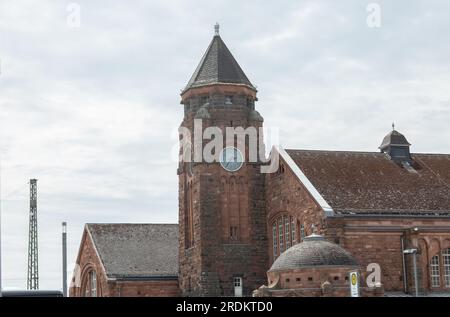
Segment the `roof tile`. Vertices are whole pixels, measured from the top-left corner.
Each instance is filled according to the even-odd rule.
[[[293,160],[328,203],[335,211],[347,214],[351,213],[422,214],[439,215],[446,214],[450,215],[450,154],[413,154],[413,172],[392,161],[387,154],[371,152],[308,151],[304,150],[286,150]]]
[[[92,237],[95,246],[98,252],[106,271],[108,277],[125,278],[138,278],[178,276],[178,224],[87,224],[87,228]]]

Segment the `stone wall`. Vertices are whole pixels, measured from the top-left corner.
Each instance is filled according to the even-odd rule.
[[[278,218],[286,215],[294,217],[296,226],[297,244],[301,239],[300,229],[303,225],[305,236],[313,234],[313,225],[319,234],[323,233],[326,225],[325,218],[325,214],[283,159],[280,156],[280,167],[278,173],[266,174],[266,197],[268,244],[268,252],[270,259],[270,264],[274,262],[272,229],[272,225]]]
[[[414,279],[412,255],[402,256],[402,240],[404,249],[418,248],[417,262],[419,285],[419,292],[424,293],[436,291],[449,291],[450,287],[445,287],[442,273],[440,287],[432,287],[430,280],[430,262],[432,257],[450,246],[450,219],[435,217],[411,217],[363,216],[327,218],[328,226],[327,232],[329,240],[337,240],[341,246],[350,252],[358,261],[361,266],[364,280],[369,273],[365,268],[372,263],[380,264],[381,271],[381,282],[387,291],[404,291],[406,282],[406,289],[408,293],[414,293]],[[443,270],[443,263],[441,263],[441,273]]]
[[[213,296],[234,295],[233,277],[238,276],[243,278],[243,293],[248,296],[253,289],[263,284],[268,266],[265,198],[265,176],[261,174],[259,162],[247,162],[239,171],[233,173],[225,171],[218,163],[197,162],[193,164],[193,174],[189,175],[185,164],[181,163],[178,171],[180,188],[179,196],[180,248],[179,252],[180,286],[183,296]],[[252,116],[254,110],[255,92],[239,85],[215,85],[187,91],[182,97],[185,111],[182,126],[194,132],[194,120],[202,108],[202,124],[204,129],[210,126],[218,127],[225,133],[226,127],[261,127],[262,123],[257,116]],[[193,244],[187,243],[189,223],[193,223]],[[192,197],[193,219],[189,219],[189,207],[187,197]],[[232,104],[227,101],[227,96],[232,96]],[[248,153],[248,146],[246,142],[244,155]],[[236,232],[235,237],[229,232]],[[205,139],[203,145],[209,142]]]
[[[271,223],[277,218],[284,215],[294,216],[297,223],[297,235],[301,224],[305,227],[306,235],[310,234],[312,225],[317,228],[317,232],[324,235],[327,240],[338,244],[351,253],[358,261],[362,269],[362,277],[364,284],[369,272],[365,271],[369,264],[376,263],[380,265],[381,271],[381,283],[386,291],[404,291],[406,282],[406,288],[409,293],[414,293],[414,280],[412,260],[412,256],[405,256],[405,269],[403,264],[402,247],[402,239],[405,248],[419,248],[418,262],[419,290],[424,293],[435,291],[449,291],[450,287],[445,287],[445,281],[443,277],[443,260],[441,256],[441,276],[440,287],[431,287],[430,276],[430,262],[432,257],[450,246],[450,218],[441,217],[385,216],[363,216],[337,215],[328,218],[282,158],[278,173],[266,175],[267,219],[268,233],[268,253],[272,264],[274,260],[272,246]],[[419,228],[416,233],[412,228]]]

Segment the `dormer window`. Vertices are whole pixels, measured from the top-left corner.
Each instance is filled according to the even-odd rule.
[[[247,107],[251,110],[255,110],[254,101],[252,99],[248,98],[247,99]]]
[[[399,158],[403,158],[408,159],[408,152],[406,148],[402,147],[394,147],[392,148],[390,153],[392,157]]]
[[[385,136],[382,143],[379,148],[381,152],[389,155],[393,161],[400,163],[405,162],[413,162],[410,153],[410,144],[407,140],[404,135],[393,129],[389,134]]]
[[[232,95],[229,95],[225,96],[225,104],[228,105],[232,105],[233,103],[233,97]]]
[[[210,105],[209,104],[209,96],[202,96],[200,99],[200,106]]]

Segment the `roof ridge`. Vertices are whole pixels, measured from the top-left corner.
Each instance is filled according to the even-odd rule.
[[[374,152],[366,151],[359,151],[341,150],[319,150],[311,149],[313,150],[305,149],[286,149],[286,151],[308,152],[313,152],[332,153],[342,153],[361,154],[384,154],[384,153],[373,151]]]
[[[362,151],[342,150],[327,150],[307,149],[299,149],[287,148],[286,151],[307,152],[328,153],[339,153],[360,154],[374,154],[385,155],[385,153],[378,152],[374,151]],[[430,153],[414,152],[410,154],[413,155],[422,155],[441,156],[450,156],[450,153]]]

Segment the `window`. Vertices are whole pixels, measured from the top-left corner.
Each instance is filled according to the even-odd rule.
[[[273,233],[273,254],[274,258],[276,258],[278,254],[277,251],[278,244],[277,237],[277,226],[276,222],[274,222],[272,227]]]
[[[209,103],[209,96],[202,96],[200,99],[200,106],[203,106]]]
[[[445,250],[444,250],[442,254],[443,258],[444,270],[444,279],[445,287],[450,287],[450,248],[449,248]]]
[[[283,231],[283,220],[281,217],[278,221],[279,225],[278,225],[279,243],[280,254],[285,251],[284,250]]]
[[[194,217],[193,192],[192,184],[190,181],[187,185],[187,190],[185,194],[185,229],[185,248],[187,249],[193,246],[194,244],[194,224],[193,215]]]
[[[242,281],[242,277],[234,277],[234,289],[235,297],[241,297],[242,295],[243,285]]]
[[[432,257],[431,262],[430,269],[431,267],[431,286],[434,287],[440,287],[440,274],[439,255],[436,255]]]
[[[302,242],[305,237],[305,229],[303,223],[300,227],[300,239]]]
[[[404,148],[391,148],[391,151],[390,156],[392,157],[396,157],[405,158],[409,155],[407,155],[407,150]]]
[[[233,96],[231,95],[227,95],[225,98],[225,104],[228,105],[232,105],[233,103]]]
[[[250,110],[254,110],[255,109],[254,105],[254,101],[252,99],[248,98],[247,99],[247,106]]]
[[[97,287],[97,277],[95,271],[91,271],[86,275],[86,279],[84,283],[84,290],[82,293],[84,297],[96,297],[98,296]]]
[[[296,227],[295,218],[293,217],[291,217],[291,231],[292,245],[295,245],[297,242],[297,236]]]
[[[238,240],[238,228],[235,226],[231,226],[230,229],[230,239],[233,240]]]
[[[91,297],[97,297],[97,279],[96,274],[93,270],[91,273],[91,279],[90,277],[91,285]]]
[[[286,246],[286,250],[291,247],[291,238],[290,221],[290,217],[282,217],[284,218],[285,228],[284,226],[285,232],[285,238]]]
[[[297,236],[296,219],[291,216],[282,216],[275,220],[272,224],[272,232],[273,254],[274,258],[297,243]]]

